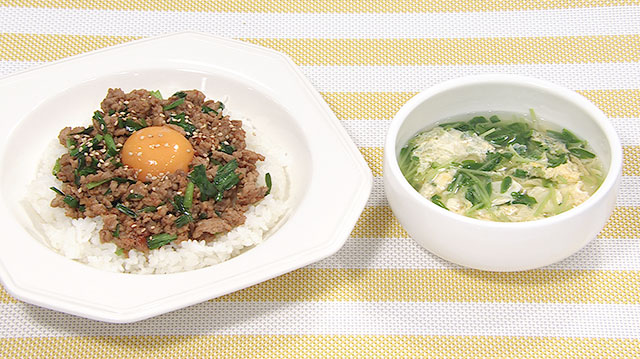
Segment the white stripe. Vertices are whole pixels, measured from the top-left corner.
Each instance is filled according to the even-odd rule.
[[[298,66],[318,91],[325,92],[418,92],[438,83],[462,76],[492,73],[514,74],[540,78],[576,90],[636,89],[640,88],[640,63],[598,63],[594,64],[545,64],[523,65],[477,65],[443,66]],[[0,61],[0,77],[47,62],[11,61]]]
[[[574,90],[609,89],[621,89],[640,88],[640,63],[600,63],[588,64],[542,64],[520,65],[474,65],[428,66],[301,66],[302,70],[319,91],[338,92],[417,92],[444,81],[464,76],[493,73],[512,74],[527,76],[543,79]]]
[[[36,66],[45,64],[48,62],[44,62],[16,61],[0,61],[0,78],[11,75],[15,72],[24,71]]]
[[[356,239],[350,238],[339,252],[332,256],[309,266],[309,268],[335,268],[388,269],[444,269],[463,268],[438,257],[423,248],[413,240],[409,238],[377,239]],[[546,269],[563,270],[640,270],[640,239],[594,239],[587,246],[577,253],[564,260],[546,267]]]
[[[8,33],[54,33],[58,34],[147,36],[170,32],[189,30],[202,31],[228,37],[347,38],[408,38],[451,37],[515,37],[612,35],[635,34],[640,33],[640,7],[601,7],[557,10],[433,13],[411,14],[403,13],[381,14],[332,14],[292,13],[211,13],[186,12],[83,10],[0,7],[0,31]]]
[[[344,120],[340,121],[341,125],[345,128],[348,133],[358,147],[383,147],[385,140],[387,131],[391,121],[387,119],[361,119],[357,120]],[[611,119],[611,123],[619,136],[623,146],[640,146],[640,119],[636,118],[629,118],[627,119]]]
[[[180,335],[308,335],[352,334],[356,335],[433,335],[583,337],[606,338],[640,338],[637,325],[640,320],[640,305],[494,303],[416,302],[292,302],[283,303],[243,302],[206,302],[191,307],[136,323],[125,325],[96,322],[24,304],[5,304],[0,306],[0,338],[27,337],[131,336]]]

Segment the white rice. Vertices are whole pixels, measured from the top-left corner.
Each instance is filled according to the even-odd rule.
[[[261,184],[264,185],[264,174],[270,173],[273,185],[271,193],[247,211],[245,224],[235,228],[211,242],[189,240],[176,244],[170,244],[151,251],[148,255],[136,250],[130,250],[128,255],[116,255],[117,246],[112,243],[101,243],[99,233],[103,223],[100,217],[93,218],[73,219],[66,216],[64,208],[54,208],[49,205],[56,194],[49,188],[53,186],[60,188],[61,182],[50,173],[57,159],[67,150],[55,140],[50,144],[41,161],[36,178],[29,186],[25,200],[40,218],[36,218],[43,232],[42,237],[46,244],[55,251],[64,256],[100,269],[117,272],[144,274],[173,273],[202,268],[225,261],[262,242],[285,214],[288,208],[289,186],[287,173],[288,159],[286,152],[276,146],[263,136],[259,136],[256,130],[245,117],[242,124],[246,132],[247,148],[264,155],[266,159],[257,163]]]

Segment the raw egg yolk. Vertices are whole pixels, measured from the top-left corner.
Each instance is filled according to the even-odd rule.
[[[188,167],[194,156],[194,151],[192,146],[188,140],[180,133],[166,126],[151,126],[134,132],[126,141],[123,146],[121,151],[122,163],[134,169],[138,170],[138,180],[145,182],[150,180],[154,177],[159,177],[180,170],[188,173]]]

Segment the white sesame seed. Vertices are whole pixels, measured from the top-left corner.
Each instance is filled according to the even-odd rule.
[[[142,156],[142,152],[138,152],[137,155],[138,156]]]
[[[128,152],[129,157],[130,156],[133,156],[133,152]]]

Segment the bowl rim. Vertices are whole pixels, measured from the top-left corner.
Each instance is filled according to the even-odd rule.
[[[432,86],[418,93],[403,105],[391,121],[384,144],[384,156],[387,163],[385,175],[397,179],[401,188],[413,201],[426,209],[435,210],[442,216],[468,224],[490,229],[511,229],[518,228],[535,230],[537,228],[555,224],[580,215],[599,203],[615,186],[622,171],[622,146],[618,136],[605,113],[583,96],[572,90],[548,81],[526,76],[505,74],[482,74],[461,77],[445,81]],[[609,168],[601,185],[587,200],[579,205],[564,212],[550,217],[536,220],[519,222],[504,222],[488,221],[470,217],[444,210],[421,195],[408,183],[402,174],[397,159],[396,139],[400,129],[409,115],[420,105],[425,101],[434,96],[449,90],[469,86],[477,86],[483,84],[527,87],[547,92],[566,101],[570,102],[584,110],[602,131],[611,152],[611,159]]]

